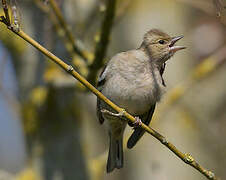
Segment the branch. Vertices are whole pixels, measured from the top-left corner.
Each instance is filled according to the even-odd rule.
[[[60,24],[62,28],[65,32],[65,34],[68,40],[71,44],[75,52],[86,61],[88,60],[88,58],[83,50],[82,50],[76,45],[75,40],[72,33],[63,16],[60,9],[59,8],[56,3],[55,0],[49,0],[50,5]]]
[[[90,83],[91,81],[91,84],[95,84],[96,79],[97,75],[99,69],[103,66],[104,58],[106,54],[109,41],[109,38],[113,24],[114,16],[115,16],[116,2],[118,0],[107,0],[107,7],[104,20],[103,21],[101,31],[100,39],[97,45],[96,46],[95,53],[95,57],[92,64],[89,67],[90,72],[89,70],[88,78],[87,78]]]
[[[122,113],[124,117],[128,119],[130,122],[135,123],[136,119],[131,115],[128,113],[123,109],[116,105],[108,99],[92,85],[83,77],[78,73],[74,70],[72,66],[65,63],[61,59],[57,57],[42,46],[37,42],[34,40],[21,30],[17,29],[9,28],[10,30],[19,36],[26,41],[45,55],[67,72],[75,78],[99,98],[107,104],[112,108],[119,113]],[[143,123],[141,123],[140,126],[143,129],[158,140],[169,149],[178,157],[184,162],[189,165],[195,168],[196,169],[206,177],[211,180],[216,180],[218,179],[213,172],[210,171],[206,169],[197,163],[193,157],[189,154],[185,154],[183,153],[178,149],[170,142],[166,140],[166,138],[150,127],[146,125]]]
[[[70,41],[70,38],[64,37],[67,35],[65,31],[59,22],[59,20],[54,13],[50,13],[50,7],[45,5],[44,3],[39,0],[34,0],[34,1],[36,5],[41,11],[47,15],[49,19],[52,23],[53,27],[57,34],[61,39],[62,40],[65,47],[69,54],[71,55],[73,64],[74,65],[76,66],[76,70],[82,74],[83,75],[87,75],[88,73],[87,62],[81,58],[77,56],[77,54],[74,49],[73,46],[73,42],[76,42],[74,41]],[[93,54],[86,51],[83,51],[83,52],[86,56],[87,59],[85,60],[90,60]],[[81,88],[77,88],[78,90],[82,90]],[[80,46],[78,48],[82,49],[80,47]],[[64,33],[61,32],[63,31]]]

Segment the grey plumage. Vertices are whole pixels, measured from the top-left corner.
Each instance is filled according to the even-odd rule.
[[[148,58],[143,51],[139,50],[131,50],[133,51],[124,52],[117,55],[111,59],[100,77],[98,83],[98,88],[103,94],[121,107],[125,108],[128,112],[136,116],[143,114],[149,114],[144,117],[147,125],[149,124],[152,115],[154,111],[152,103],[158,101],[161,95],[160,85],[162,89],[162,79],[159,70],[155,69],[156,79],[154,80],[152,77],[152,68],[148,62]],[[123,149],[122,144],[123,133],[127,122],[113,117],[107,119],[106,124],[107,128],[109,132],[110,140],[110,146],[108,159],[107,164],[107,172],[111,172],[115,168],[121,168],[123,165]],[[98,99],[97,102],[97,113],[101,124],[106,120],[103,116],[100,110],[103,109],[107,109],[114,112],[110,107]],[[131,141],[133,140],[133,143],[129,146],[134,146],[144,133],[145,132],[138,127],[133,134],[128,142],[128,148]],[[129,60],[133,61],[133,65],[129,65],[128,56],[131,56]],[[134,71],[137,71],[137,74],[133,74]],[[143,59],[143,62],[140,62],[140,59]],[[117,66],[118,62],[121,65]],[[121,71],[116,74],[114,74],[118,71]],[[119,134],[116,137],[115,134]]]
[[[117,139],[116,139],[110,134],[109,133],[110,141],[109,154],[107,164],[107,171],[108,173],[113,171],[115,167],[119,169],[123,167],[123,136],[122,136]]]
[[[149,125],[153,115],[156,103],[160,100],[165,84],[162,77],[165,67],[165,63],[176,51],[185,48],[180,46],[174,46],[176,41],[168,35],[161,31],[157,30],[152,30],[145,34],[144,39],[140,48],[117,54],[107,63],[99,77],[97,86],[99,91],[100,91],[108,98],[116,104],[121,107],[134,116],[138,116],[147,125]],[[107,116],[100,111],[104,109],[116,113],[114,110],[101,100],[97,99],[97,114],[100,123],[106,126],[110,139],[110,143],[109,154],[107,164],[107,172],[111,172],[116,168],[123,168],[123,135],[127,122],[116,117],[112,116]],[[135,130],[129,139],[127,145],[128,148],[132,148],[143,135],[145,131],[136,126]],[[159,39],[164,40],[165,44],[162,44]]]

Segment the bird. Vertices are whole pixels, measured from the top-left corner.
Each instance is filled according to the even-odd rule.
[[[164,69],[165,71],[166,61],[169,59],[178,51],[187,48],[183,46],[177,46],[174,44],[184,36],[180,36],[172,37],[161,30],[157,29],[152,29],[144,34],[143,40],[139,48],[119,53],[114,56],[107,62],[98,78],[97,85],[97,89],[104,95],[114,103],[132,115],[136,117],[136,124],[127,123],[131,126],[134,126],[134,131],[128,140],[127,144],[127,148],[132,149],[144,134],[146,132],[139,126],[139,122],[143,122],[144,124],[149,125],[155,109],[156,104],[160,99],[165,90],[165,83],[163,77]],[[123,135],[127,122],[113,109],[99,98],[97,98],[97,114],[100,124],[104,124],[107,130],[110,139],[106,171],[108,173],[112,172],[115,168],[119,169],[123,167]]]

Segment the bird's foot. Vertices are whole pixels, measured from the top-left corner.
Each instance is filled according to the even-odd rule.
[[[128,125],[134,128],[136,128],[142,125],[142,122],[140,118],[136,116],[135,118],[135,122],[131,123],[132,122],[127,123],[130,124]]]
[[[126,111],[124,110],[126,109],[121,108],[121,110],[118,114],[119,116],[124,117]]]
[[[142,123],[141,119],[137,116],[135,118],[136,121],[133,123],[134,127],[138,127],[142,125]]]
[[[126,111],[124,110],[126,109],[122,109],[119,113],[114,113],[105,109],[102,109],[101,111],[105,116],[109,116],[113,117],[111,116],[119,118],[123,118]]]

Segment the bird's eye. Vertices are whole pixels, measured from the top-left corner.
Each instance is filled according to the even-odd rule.
[[[165,42],[166,41],[162,40],[157,41],[160,43],[158,44],[165,44]]]

